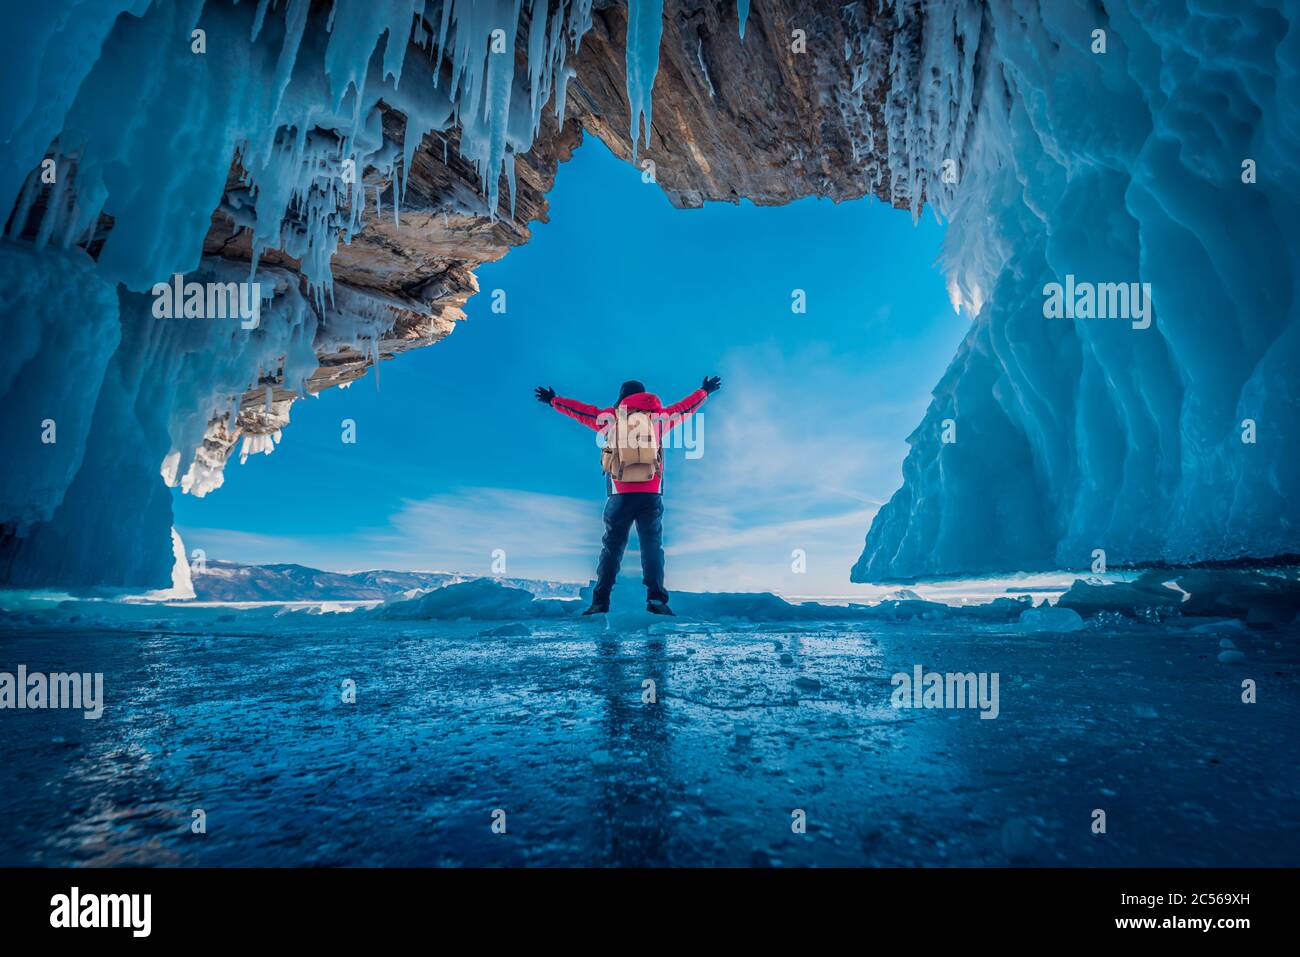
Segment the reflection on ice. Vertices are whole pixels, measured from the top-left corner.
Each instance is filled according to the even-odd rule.
[[[597,864],[678,865],[1297,864],[1300,778],[1289,748],[1300,728],[1297,628],[1218,617],[1091,615],[1077,631],[1024,627],[1019,617],[863,618],[771,620],[681,618],[630,629],[570,617],[521,620],[389,620],[369,615],[72,602],[50,611],[16,611],[0,617],[0,668],[103,671],[106,704],[98,722],[68,711],[0,712],[9,752],[0,770],[0,864],[108,863],[394,865]],[[998,676],[998,717],[984,720],[977,708],[894,708],[892,675],[928,671]],[[1106,809],[1111,833],[1101,838],[1089,830],[1094,808]],[[207,833],[190,831],[195,809],[206,812]],[[504,835],[490,829],[494,809],[507,815]],[[1245,680],[1257,686],[1257,704],[1243,702]],[[791,830],[795,810],[805,812],[806,833]]]

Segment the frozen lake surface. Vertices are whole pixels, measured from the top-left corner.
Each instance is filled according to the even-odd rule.
[[[1300,682],[1294,630],[1249,630],[1236,623],[1110,624],[1057,635],[970,622],[717,624],[684,621],[610,629],[598,621],[384,622],[353,616],[154,609],[138,621],[0,624],[0,670],[104,672],[106,710],[98,721],[75,711],[0,710],[0,865],[175,865],[1300,865]],[[921,664],[927,671],[999,674],[999,716],[987,721],[974,709],[894,709],[890,676]],[[1224,638],[1245,654],[1242,664],[1218,660]],[[206,812],[206,834],[190,833],[195,808]],[[1258,703],[1242,703],[1244,679],[1256,681]],[[1092,833],[1096,809],[1106,813],[1106,834]],[[342,701],[346,680],[356,682],[356,703]],[[505,833],[492,830],[497,810],[504,811]]]

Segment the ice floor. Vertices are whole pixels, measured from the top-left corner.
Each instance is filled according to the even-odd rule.
[[[1300,728],[1300,672],[1293,630],[1250,631],[1234,623],[1114,626],[1053,635],[964,622],[714,626],[685,620],[620,634],[594,622],[381,622],[356,616],[209,612],[200,617],[40,627],[0,625],[0,670],[104,672],[106,706],[97,722],[74,711],[0,711],[0,865],[178,865],[1193,865],[1300,864],[1300,775],[1294,750]],[[890,676],[918,664],[927,670],[999,673],[999,718],[983,721],[976,710],[894,709]],[[1244,664],[1217,660],[1225,636],[1245,654]],[[1257,682],[1258,703],[1240,700],[1246,677]],[[206,834],[190,832],[195,808],[206,812]],[[1093,834],[1094,809],[1106,811],[1106,834]],[[356,703],[341,701],[346,679],[356,681]],[[806,814],[806,834],[794,832],[795,811]],[[492,830],[496,810],[504,811],[505,833]],[[650,678],[658,700],[644,704]]]

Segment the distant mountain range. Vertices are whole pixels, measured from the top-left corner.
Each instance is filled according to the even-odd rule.
[[[263,601],[331,601],[386,600],[485,577],[445,572],[375,570],[352,572],[334,572],[293,564],[246,565],[232,562],[208,560],[202,572],[193,571],[192,578],[196,601],[252,602]],[[581,585],[575,583],[512,578],[495,579],[506,586],[527,590],[539,598],[578,598]]]

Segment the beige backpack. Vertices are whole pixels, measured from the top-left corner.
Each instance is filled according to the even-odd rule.
[[[651,413],[641,410],[629,410],[621,405],[617,410],[615,424],[606,434],[606,447],[602,450],[601,463],[604,473],[619,482],[643,482],[653,480],[660,472],[662,465],[662,451]]]

